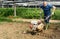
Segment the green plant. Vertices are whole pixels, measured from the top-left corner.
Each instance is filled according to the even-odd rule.
[[[13,15],[13,11],[14,12],[12,8],[0,8],[0,18],[2,16],[6,17],[10,15]]]
[[[30,8],[20,7],[18,8],[17,6],[16,13],[17,17],[23,18],[34,19],[39,19],[40,17],[40,12],[41,10],[38,8]],[[0,17],[3,17],[14,16],[14,9],[12,8],[0,8]],[[51,17],[53,18],[52,19],[60,20],[60,9],[58,9],[55,11],[55,15]],[[42,18],[44,17],[43,12],[42,11],[42,16],[41,14]]]

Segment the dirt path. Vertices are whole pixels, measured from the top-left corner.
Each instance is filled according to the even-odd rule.
[[[32,20],[40,20],[38,19],[24,19],[18,18],[16,19],[11,19],[14,21],[19,21],[30,22]],[[60,20],[50,20],[50,23],[60,23]],[[43,19],[42,20],[43,22]]]

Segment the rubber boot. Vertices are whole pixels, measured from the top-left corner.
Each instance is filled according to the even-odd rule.
[[[47,23],[45,27],[45,29],[46,31],[49,27],[49,23]]]

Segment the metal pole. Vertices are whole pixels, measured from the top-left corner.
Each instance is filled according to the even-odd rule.
[[[4,8],[3,0],[2,2],[1,0],[2,4],[2,8]]]
[[[16,4],[14,2],[14,16],[16,16]]]
[[[46,0],[49,1],[51,0]]]
[[[4,8],[4,5],[2,3],[2,8]]]

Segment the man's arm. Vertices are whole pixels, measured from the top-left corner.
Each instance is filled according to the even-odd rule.
[[[46,20],[53,15],[54,15],[54,13],[56,9],[56,7],[54,5],[52,8],[52,14],[47,17],[46,17],[45,21]]]
[[[55,5],[54,7],[53,5],[52,12],[52,14],[53,16],[56,9]]]

